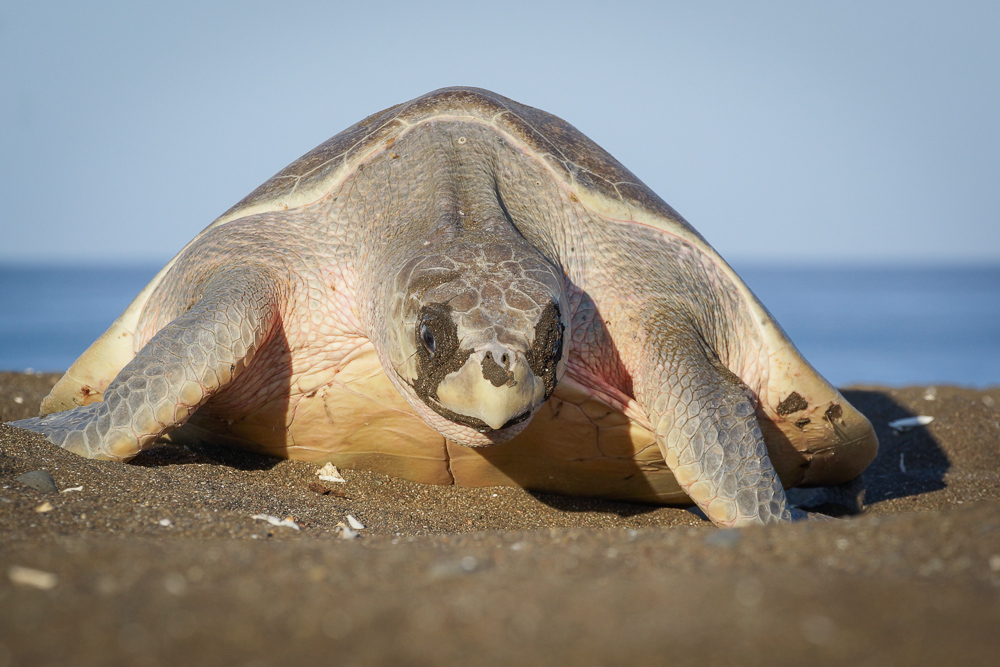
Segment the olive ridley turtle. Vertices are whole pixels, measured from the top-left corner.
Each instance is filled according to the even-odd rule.
[[[427,484],[518,485],[531,490],[663,504],[696,503],[715,524],[730,526],[790,519],[784,487],[843,483],[856,478],[875,456],[878,444],[871,424],[807,363],[754,295],[693,227],[612,157],[562,119],[485,90],[448,87],[372,115],[337,135],[285,168],[208,226],[159,272],[111,327],[73,364],[42,404],[42,417],[16,423],[73,452],[92,458],[126,460],[161,439],[226,443],[280,456],[371,469]]]

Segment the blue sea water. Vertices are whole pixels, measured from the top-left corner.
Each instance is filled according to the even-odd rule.
[[[1000,265],[897,267],[855,266],[827,267],[735,266],[737,271],[779,322],[805,357],[835,385],[866,384],[902,385],[921,384],[950,384],[980,386],[1000,384]]]
[[[813,267],[744,265],[737,263],[734,267],[764,303],[810,362],[837,386],[861,383],[896,385],[919,384],[953,384],[973,386],[1000,384],[1000,266],[833,266]],[[160,267],[150,265],[126,267],[80,267],[0,266],[0,370],[63,371],[115,319]]]

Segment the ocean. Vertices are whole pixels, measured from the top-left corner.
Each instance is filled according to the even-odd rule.
[[[1000,385],[1000,265],[970,266],[809,266],[734,264],[736,270],[767,307],[807,359],[835,385],[876,384],[892,386],[950,384],[969,386]],[[0,370],[62,371],[66,369],[109,325],[159,269],[161,265],[119,267],[11,266],[0,266]]]

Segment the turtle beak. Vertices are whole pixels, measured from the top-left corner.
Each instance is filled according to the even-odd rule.
[[[493,342],[483,346],[472,353],[461,368],[445,376],[437,387],[437,398],[441,405],[454,413],[482,421],[492,430],[499,430],[513,420],[524,417],[545,400],[545,386],[544,381],[533,373],[523,353]]]

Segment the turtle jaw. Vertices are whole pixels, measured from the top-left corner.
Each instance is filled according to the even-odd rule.
[[[435,391],[439,413],[459,423],[463,423],[482,433],[490,433],[500,431],[527,420],[547,398],[545,382],[535,375],[523,354],[509,349],[497,343],[490,343],[473,352],[459,369],[445,376],[439,383]]]

